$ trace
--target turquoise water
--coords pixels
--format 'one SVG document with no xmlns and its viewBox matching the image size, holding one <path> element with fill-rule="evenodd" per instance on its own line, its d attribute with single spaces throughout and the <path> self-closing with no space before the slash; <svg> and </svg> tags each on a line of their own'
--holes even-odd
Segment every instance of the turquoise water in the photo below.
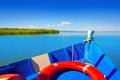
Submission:
<svg viewBox="0 0 120 80">
<path fill-rule="evenodd" d="M 17 61 L 34 56 L 42 54 L 58 49 L 71 45 L 77 43 L 81 42 L 86 39 L 86 36 L 88 35 L 81 33 L 60 33 L 62 34 L 54 35 L 45 35 L 29 36 L 0 36 L 0 55 L 1 53 L 0 60 L 0 65 L 4 65 L 9 63 Z M 95 41 L 108 55 L 120 68 L 119 58 L 120 60 L 120 35 L 95 35 Z"/>
</svg>

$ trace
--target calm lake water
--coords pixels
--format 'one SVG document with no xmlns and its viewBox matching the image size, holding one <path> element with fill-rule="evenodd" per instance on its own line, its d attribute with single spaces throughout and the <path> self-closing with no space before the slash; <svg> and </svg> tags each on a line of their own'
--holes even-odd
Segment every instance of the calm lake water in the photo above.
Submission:
<svg viewBox="0 0 120 80">
<path fill-rule="evenodd" d="M 86 39 L 87 35 L 87 33 L 61 33 L 57 35 L 44 35 L 28 36 L 0 36 L 0 66 L 13 62 L 21 60 L 26 58 L 30 58 L 30 57 L 42 54 L 58 49 L 74 44 L 81 42 Z M 120 68 L 120 34 L 102 34 L 95 33 L 94 38 L 95 36 L 95 41 L 108 55 Z"/>
</svg>

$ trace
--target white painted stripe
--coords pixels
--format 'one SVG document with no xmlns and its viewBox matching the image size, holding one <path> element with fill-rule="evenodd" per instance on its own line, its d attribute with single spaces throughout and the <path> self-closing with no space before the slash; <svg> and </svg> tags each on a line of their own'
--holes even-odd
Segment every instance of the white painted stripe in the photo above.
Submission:
<svg viewBox="0 0 120 80">
<path fill-rule="evenodd" d="M 83 72 L 84 72 L 92 65 L 88 65 L 88 64 L 83 67 Z"/>
<path fill-rule="evenodd" d="M 1 79 L 0 80 L 8 80 L 8 78 L 3 78 Z"/>
<path fill-rule="evenodd" d="M 106 78 L 106 75 L 104 75 L 104 78 Z"/>
<path fill-rule="evenodd" d="M 56 63 L 52 64 L 55 66 L 58 66 L 58 64 Z"/>
</svg>

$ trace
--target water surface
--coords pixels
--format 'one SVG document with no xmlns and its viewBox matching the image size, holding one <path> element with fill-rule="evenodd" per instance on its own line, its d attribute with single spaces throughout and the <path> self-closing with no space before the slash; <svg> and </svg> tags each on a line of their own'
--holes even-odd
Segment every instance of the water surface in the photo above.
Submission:
<svg viewBox="0 0 120 80">
<path fill-rule="evenodd" d="M 0 36 L 0 65 L 4 65 L 9 63 L 21 60 L 26 58 L 30 58 L 30 57 L 42 54 L 58 49 L 74 44 L 81 42 L 86 39 L 87 34 L 85 33 L 61 33 L 57 35 L 45 35 L 29 36 Z M 100 35 L 96 34 L 98 35 L 95 35 L 95 41 L 106 53 L 120 68 L 119 58 L 120 60 L 120 35 L 107 35 L 109 34 Z"/>
</svg>

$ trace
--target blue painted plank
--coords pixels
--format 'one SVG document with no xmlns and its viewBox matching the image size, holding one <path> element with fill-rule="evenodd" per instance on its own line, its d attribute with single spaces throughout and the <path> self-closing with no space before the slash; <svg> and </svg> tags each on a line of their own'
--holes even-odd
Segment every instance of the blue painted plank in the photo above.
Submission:
<svg viewBox="0 0 120 80">
<path fill-rule="evenodd" d="M 70 60 L 74 59 L 73 60 L 78 60 L 84 57 L 83 56 L 84 56 L 84 47 L 82 43 L 76 44 L 72 46 L 69 46 L 69 47 L 65 48 L 67 55 L 69 55 L 70 58 Z M 72 50 L 74 50 L 72 51 Z M 74 55 L 72 56 L 72 55 Z M 73 53 L 72 53 L 73 52 Z M 73 58 L 72 58 L 73 57 Z"/>
<path fill-rule="evenodd" d="M 95 65 L 97 66 L 98 64 L 98 62 L 102 61 L 100 59 L 103 54 L 104 56 L 103 52 L 104 53 L 102 49 L 100 49 L 98 45 L 94 42 L 92 41 L 90 44 L 89 42 L 85 44 L 85 51 L 84 55 L 87 51 L 88 49 L 89 56 L 89 60 L 93 61 L 92 62 L 92 65 L 96 66 Z"/>
<path fill-rule="evenodd" d="M 78 54 L 78 59 L 80 59 L 84 57 L 84 48 L 85 48 L 83 44 L 84 43 L 78 43 L 80 44 L 75 44 L 75 49 Z"/>
<path fill-rule="evenodd" d="M 33 67 L 31 60 L 31 58 L 29 59 L 27 59 L 20 61 L 10 64 L 10 66 L 15 66 L 13 69 L 9 70 L 9 73 L 17 73 L 23 75 L 25 77 L 26 77 L 33 74 L 34 73 L 36 73 Z"/>
<path fill-rule="evenodd" d="M 114 69 L 116 69 L 116 65 L 111 61 L 107 55 L 106 54 L 102 61 L 98 64 L 97 68 L 107 77 L 109 76 Z"/>
<path fill-rule="evenodd" d="M 65 48 L 66 51 L 66 55 L 68 55 L 70 57 L 70 60 L 74 59 L 73 60 L 76 60 L 79 59 L 79 56 L 75 48 L 75 46 L 69 46 L 69 47 Z M 72 51 L 72 48 L 74 48 L 73 51 Z M 72 52 L 74 52 L 72 53 Z M 72 58 L 73 57 L 73 58 Z"/>
<path fill-rule="evenodd" d="M 48 54 L 51 64 L 52 63 L 66 61 L 70 61 L 70 58 L 68 54 L 66 54 L 66 52 L 64 48 L 62 49 L 58 49 L 60 50 L 53 51 L 49 53 Z"/>
<path fill-rule="evenodd" d="M 120 69 L 118 69 L 110 78 L 109 80 L 120 80 Z"/>
</svg>

